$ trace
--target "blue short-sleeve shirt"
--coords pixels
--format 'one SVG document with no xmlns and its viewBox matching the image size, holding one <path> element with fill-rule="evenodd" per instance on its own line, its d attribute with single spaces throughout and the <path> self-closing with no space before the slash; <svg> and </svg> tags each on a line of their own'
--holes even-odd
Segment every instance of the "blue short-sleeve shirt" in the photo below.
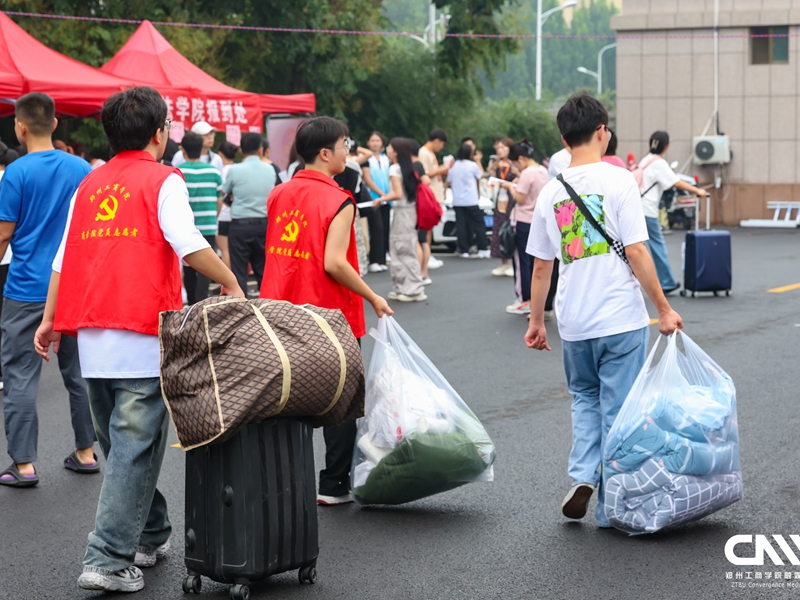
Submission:
<svg viewBox="0 0 800 600">
<path fill-rule="evenodd" d="M 46 302 L 53 261 L 61 240 L 66 223 L 71 198 L 84 177 L 92 170 L 87 161 L 59 150 L 52 150 L 27 154 L 9 165 L 0 181 L 0 221 L 16 222 L 16 227 L 10 242 L 13 254 L 4 291 L 5 297 L 22 302 Z"/>
</svg>

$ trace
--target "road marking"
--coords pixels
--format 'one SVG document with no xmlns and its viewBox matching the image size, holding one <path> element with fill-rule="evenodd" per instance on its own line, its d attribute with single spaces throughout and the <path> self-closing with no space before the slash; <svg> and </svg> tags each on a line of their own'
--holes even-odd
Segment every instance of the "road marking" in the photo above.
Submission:
<svg viewBox="0 0 800 600">
<path fill-rule="evenodd" d="M 782 293 L 795 290 L 800 289 L 800 283 L 789 285 L 780 287 L 767 290 L 768 293 Z"/>
<path fill-rule="evenodd" d="M 651 325 L 657 324 L 659 320 L 657 318 L 655 319 L 651 319 L 649 323 Z"/>
</svg>

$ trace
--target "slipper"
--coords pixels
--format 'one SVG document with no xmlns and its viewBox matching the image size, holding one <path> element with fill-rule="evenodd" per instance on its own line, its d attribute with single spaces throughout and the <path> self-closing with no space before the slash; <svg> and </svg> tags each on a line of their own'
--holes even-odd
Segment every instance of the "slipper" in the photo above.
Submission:
<svg viewBox="0 0 800 600">
<path fill-rule="evenodd" d="M 17 468 L 15 463 L 13 464 L 0 474 L 0 485 L 5 485 L 11 487 L 31 487 L 36 486 L 39 482 L 38 474 L 30 475 L 22 475 Z"/>
<path fill-rule="evenodd" d="M 97 460 L 97 455 L 93 454 L 94 458 L 94 462 L 90 464 L 86 464 L 82 463 L 78 460 L 76 451 L 73 451 L 64 461 L 64 467 L 77 473 L 82 474 L 92 474 L 100 472 L 100 466 Z"/>
</svg>

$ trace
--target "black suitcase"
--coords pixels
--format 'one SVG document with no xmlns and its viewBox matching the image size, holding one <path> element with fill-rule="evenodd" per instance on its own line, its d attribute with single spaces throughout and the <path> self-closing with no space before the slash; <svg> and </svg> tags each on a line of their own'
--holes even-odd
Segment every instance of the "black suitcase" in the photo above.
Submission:
<svg viewBox="0 0 800 600">
<path fill-rule="evenodd" d="M 684 290 L 680 291 L 683 297 L 689 291 L 694 298 L 695 292 L 714 292 L 714 296 L 723 290 L 728 296 L 732 287 L 732 270 L 731 237 L 729 231 L 693 231 L 686 234 L 684 273 Z"/>
<path fill-rule="evenodd" d="M 183 584 L 184 592 L 200 592 L 202 575 L 218 582 L 231 584 L 230 597 L 235 600 L 248 600 L 249 584 L 275 574 L 298 568 L 300 582 L 314 583 L 316 579 L 316 560 L 319 552 L 315 476 L 311 426 L 301 420 L 285 418 L 267 420 L 249 425 L 232 438 L 220 444 L 203 446 L 186 453 L 185 526 L 185 562 L 188 572 Z"/>
</svg>

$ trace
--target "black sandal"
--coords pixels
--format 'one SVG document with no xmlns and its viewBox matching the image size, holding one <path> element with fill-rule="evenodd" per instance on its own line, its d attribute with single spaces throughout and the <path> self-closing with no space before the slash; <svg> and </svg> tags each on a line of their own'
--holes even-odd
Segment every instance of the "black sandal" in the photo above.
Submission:
<svg viewBox="0 0 800 600">
<path fill-rule="evenodd" d="M 0 485 L 3 485 L 11 487 L 31 487 L 36 486 L 39 482 L 38 474 L 30 475 L 24 475 L 20 473 L 15 464 L 13 464 L 0 474 Z"/>
<path fill-rule="evenodd" d="M 64 467 L 77 473 L 82 474 L 92 474 L 100 472 L 100 466 L 96 454 L 93 454 L 94 458 L 94 464 L 87 464 L 81 463 L 77 457 L 77 452 L 73 451 L 64 461 Z"/>
</svg>

